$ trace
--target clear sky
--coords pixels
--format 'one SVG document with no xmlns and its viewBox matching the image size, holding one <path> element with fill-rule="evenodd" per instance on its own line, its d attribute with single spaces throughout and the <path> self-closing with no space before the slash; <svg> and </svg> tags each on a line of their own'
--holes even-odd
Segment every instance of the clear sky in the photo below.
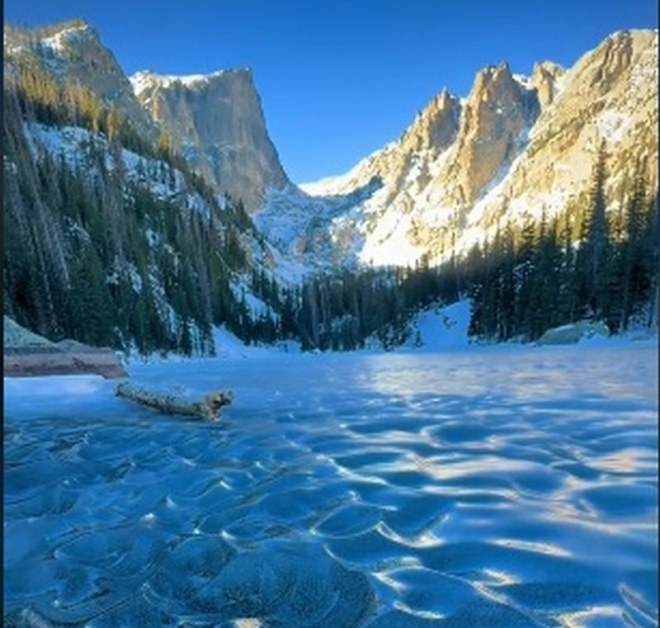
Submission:
<svg viewBox="0 0 660 628">
<path fill-rule="evenodd" d="M 467 96 L 478 69 L 507 60 L 515 73 L 530 74 L 534 61 L 551 60 L 568 67 L 613 31 L 629 28 L 657 28 L 658 14 L 655 0 L 214 0 L 5 0 L 5 20 L 19 26 L 44 25 L 82 17 L 94 26 L 128 75 L 142 69 L 171 74 L 204 73 L 226 68 L 251 66 L 261 98 L 270 135 L 291 180 L 301 183 L 344 172 L 368 154 L 399 137 L 429 100 L 445 86 L 457 96 Z"/>
</svg>

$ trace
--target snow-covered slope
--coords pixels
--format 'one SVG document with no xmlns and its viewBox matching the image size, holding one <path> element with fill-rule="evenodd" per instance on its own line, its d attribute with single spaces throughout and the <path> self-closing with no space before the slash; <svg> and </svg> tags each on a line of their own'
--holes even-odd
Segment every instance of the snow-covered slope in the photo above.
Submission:
<svg viewBox="0 0 660 628">
<path fill-rule="evenodd" d="M 160 87 L 166 88 L 178 83 L 186 87 L 201 87 L 208 84 L 215 78 L 223 76 L 232 71 L 220 70 L 206 74 L 176 75 L 165 75 L 153 72 L 148 70 L 140 71 L 129 77 L 129 79 L 136 97 L 140 98 L 143 92 Z"/>
<path fill-rule="evenodd" d="M 463 300 L 446 307 L 429 308 L 420 312 L 415 318 L 412 324 L 413 331 L 412 346 L 427 352 L 441 352 L 449 350 L 463 349 L 470 344 L 468 334 L 468 330 L 470 318 L 470 300 Z"/>
<path fill-rule="evenodd" d="M 40 238 L 37 243 L 46 249 L 45 255 L 56 255 L 61 267 L 59 279 L 51 278 L 56 290 L 68 290 L 72 280 L 80 274 L 78 256 L 91 244 L 99 264 L 97 280 L 105 285 L 110 295 L 122 295 L 121 301 L 107 301 L 123 311 L 137 311 L 135 303 L 150 302 L 165 335 L 178 341 L 185 326 L 190 337 L 190 351 L 202 354 L 212 351 L 213 342 L 200 323 L 199 313 L 192 314 L 189 303 L 181 300 L 183 272 L 201 279 L 194 287 L 195 298 L 210 299 L 215 291 L 224 290 L 223 309 L 227 321 L 232 323 L 279 319 L 269 296 L 261 297 L 255 287 L 254 276 L 260 277 L 271 286 L 275 266 L 280 272 L 282 280 L 274 290 L 299 281 L 301 270 L 244 224 L 250 221 L 225 197 L 215 196 L 206 188 L 197 184 L 190 174 L 157 157 L 139 154 L 107 139 L 104 134 L 76 126 L 50 126 L 42 123 L 18 121 L 17 125 L 24 140 L 25 150 L 12 150 L 4 159 L 5 170 L 16 174 L 7 190 L 9 226 L 25 223 L 28 209 L 16 180 L 27 181 L 37 172 L 45 171 L 54 179 L 43 193 L 37 190 L 34 211 L 46 214 L 31 218 L 34 223 L 48 223 L 50 239 Z M 114 332 L 127 353 L 134 354 L 138 348 L 133 340 L 134 329 L 119 319 Z M 21 304 L 12 294 L 5 306 L 22 315 Z M 221 258 L 222 270 L 212 270 L 211 262 Z M 42 330 L 41 334 L 60 333 L 56 322 L 53 329 Z M 198 237 L 209 249 L 192 243 Z M 40 299 L 45 295 L 33 293 L 29 299 Z M 155 345 L 155 349 L 169 350 L 164 341 L 164 346 Z M 106 255 L 104 247 L 117 252 Z M 79 173 L 85 177 L 73 182 Z M 231 240 L 233 253 L 226 245 Z M 17 167 L 18 154 L 22 168 Z M 26 238 L 20 232 L 15 237 Z"/>
</svg>

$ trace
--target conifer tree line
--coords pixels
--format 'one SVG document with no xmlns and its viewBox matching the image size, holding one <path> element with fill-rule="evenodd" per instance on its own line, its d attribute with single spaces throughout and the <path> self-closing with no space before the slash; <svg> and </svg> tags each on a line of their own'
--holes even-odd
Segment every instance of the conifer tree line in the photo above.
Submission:
<svg viewBox="0 0 660 628">
<path fill-rule="evenodd" d="M 474 269 L 470 271 L 467 293 L 472 299 L 470 335 L 502 341 L 511 339 L 536 340 L 549 328 L 583 320 L 604 321 L 613 334 L 625 332 L 633 322 L 639 326 L 657 326 L 656 305 L 660 239 L 657 189 L 650 189 L 644 176 L 645 164 L 640 159 L 628 184 L 629 195 L 616 212 L 606 212 L 605 186 L 607 177 L 604 147 L 601 147 L 593 175 L 588 198 L 584 200 L 582 211 L 547 220 L 544 216 L 536 229 L 530 224 L 516 234 L 508 227 L 497 232 L 494 239 L 481 253 L 473 252 Z"/>
</svg>

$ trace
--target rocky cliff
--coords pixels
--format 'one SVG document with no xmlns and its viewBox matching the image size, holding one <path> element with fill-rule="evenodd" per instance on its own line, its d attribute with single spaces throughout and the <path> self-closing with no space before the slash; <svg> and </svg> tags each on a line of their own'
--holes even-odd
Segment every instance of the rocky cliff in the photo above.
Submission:
<svg viewBox="0 0 660 628">
<path fill-rule="evenodd" d="M 219 191 L 228 193 L 235 199 L 242 199 L 248 211 L 255 211 L 263 202 L 267 189 L 283 189 L 289 182 L 281 165 L 275 148 L 268 135 L 260 100 L 250 69 L 220 71 L 206 75 L 181 76 L 165 76 L 145 71 L 130 77 L 134 92 L 145 112 L 151 117 L 158 127 L 167 131 L 176 149 L 184 156 L 191 166 Z"/>
</svg>

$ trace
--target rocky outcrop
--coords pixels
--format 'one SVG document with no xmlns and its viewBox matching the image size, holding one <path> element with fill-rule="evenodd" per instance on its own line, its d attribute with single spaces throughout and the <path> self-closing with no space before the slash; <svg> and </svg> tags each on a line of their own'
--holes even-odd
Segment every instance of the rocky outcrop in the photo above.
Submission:
<svg viewBox="0 0 660 628">
<path fill-rule="evenodd" d="M 496 67 L 489 66 L 478 74 L 463 111 L 454 160 L 448 175 L 455 179 L 456 185 L 449 200 L 459 206 L 466 206 L 475 202 L 503 165 L 510 162 L 519 152 L 526 138 L 522 134 L 533 125 L 539 113 L 539 105 L 536 93 L 525 88 L 513 78 L 508 64 L 503 63 Z"/>
<path fill-rule="evenodd" d="M 3 326 L 4 330 L 4 377 L 30 377 L 34 376 L 96 374 L 108 379 L 125 378 L 127 374 L 115 352 L 108 348 L 96 348 L 71 340 L 64 340 L 58 343 L 52 342 L 20 326 L 7 316 L 4 316 Z"/>
<path fill-rule="evenodd" d="M 403 179 L 413 163 L 419 161 L 418 156 L 423 153 L 427 162 L 435 159 L 454 143 L 459 129 L 461 110 L 460 101 L 445 88 L 435 97 L 429 103 L 397 141 L 389 144 L 361 161 L 347 175 L 330 179 L 314 184 L 302 186 L 304 190 L 314 195 L 327 196 L 350 195 L 356 190 L 368 186 L 372 181 L 389 182 L 397 182 L 394 188 L 400 187 Z M 421 178 L 428 177 L 428 169 Z"/>
<path fill-rule="evenodd" d="M 559 65 L 546 61 L 546 62 L 535 64 L 530 82 L 532 86 L 536 91 L 540 110 L 544 111 L 554 100 L 555 95 L 558 90 L 558 84 L 565 72 Z"/>
<path fill-rule="evenodd" d="M 450 146 L 454 141 L 458 132 L 461 109 L 459 100 L 445 88 L 427 106 L 410 128 L 403 136 L 401 140 L 402 147 L 407 151 L 417 151 L 427 149 L 434 149 L 438 154 Z"/>
<path fill-rule="evenodd" d="M 506 199 L 509 219 L 519 219 L 527 211 L 545 207 L 548 217 L 559 214 L 576 205 L 587 194 L 599 147 L 604 143 L 607 177 L 607 198 L 611 210 L 616 210 L 623 196 L 624 188 L 639 164 L 646 160 L 644 174 L 650 190 L 657 186 L 658 114 L 657 102 L 658 92 L 657 70 L 658 54 L 657 31 L 624 31 L 607 38 L 598 48 L 586 54 L 562 77 L 554 100 L 542 113 L 530 134 L 530 141 L 523 158 L 509 172 L 497 198 L 493 197 L 484 217 L 492 224 Z"/>
<path fill-rule="evenodd" d="M 280 190 L 290 183 L 281 165 L 275 148 L 268 135 L 260 100 L 250 69 L 216 71 L 212 74 L 181 77 L 159 75 L 152 72 L 141 72 L 131 77 L 134 91 L 144 110 L 160 128 L 167 131 L 176 149 L 185 157 L 189 164 L 220 192 L 226 192 L 233 198 L 243 200 L 247 211 L 255 211 L 263 202 L 266 190 L 270 188 Z"/>
</svg>

